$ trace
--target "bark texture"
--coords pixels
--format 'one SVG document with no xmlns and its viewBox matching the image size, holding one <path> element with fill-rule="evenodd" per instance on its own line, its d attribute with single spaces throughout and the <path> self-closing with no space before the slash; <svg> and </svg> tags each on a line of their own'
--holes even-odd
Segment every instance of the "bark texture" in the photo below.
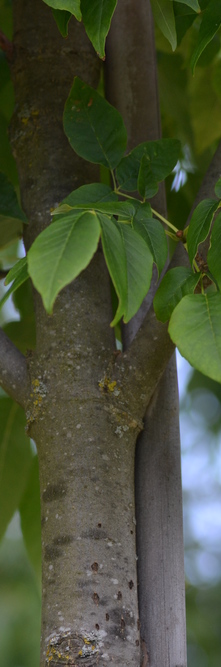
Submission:
<svg viewBox="0 0 221 667">
<path fill-rule="evenodd" d="M 127 406 L 115 409 L 119 393 L 110 382 L 115 350 L 113 334 L 109 326 L 112 317 L 109 281 L 102 254 L 99 250 L 91 265 L 58 299 L 52 317 L 46 316 L 40 297 L 35 293 L 37 340 L 36 351 L 29 358 L 29 397 L 27 403 L 27 417 L 29 432 L 36 441 L 39 457 L 42 512 L 43 579 L 42 634 L 41 667 L 49 664 L 54 667 L 63 662 L 70 665 L 102 665 L 109 661 L 114 665 L 139 665 L 140 657 L 136 580 L 135 516 L 133 486 L 134 448 L 140 427 L 127 413 Z M 39 0 L 34 3 L 23 0 L 14 3 L 15 49 L 16 56 L 12 70 L 16 97 L 16 108 L 11 130 L 11 140 L 19 171 L 23 205 L 29 220 L 29 228 L 26 240 L 27 247 L 50 220 L 49 210 L 73 189 L 86 182 L 98 180 L 97 168 L 84 163 L 71 151 L 62 129 L 62 112 L 73 78 L 77 74 L 96 87 L 98 81 L 100 64 L 81 26 L 74 21 L 67 41 L 62 40 L 53 21 L 50 10 Z"/>
</svg>

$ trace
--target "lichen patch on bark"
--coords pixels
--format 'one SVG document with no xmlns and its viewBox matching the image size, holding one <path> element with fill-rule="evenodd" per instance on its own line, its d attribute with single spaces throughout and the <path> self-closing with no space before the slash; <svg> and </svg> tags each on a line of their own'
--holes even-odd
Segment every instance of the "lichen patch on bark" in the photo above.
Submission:
<svg viewBox="0 0 221 667">
<path fill-rule="evenodd" d="M 55 667 L 58 665 L 66 665 L 70 667 L 92 667 L 99 664 L 99 658 L 102 657 L 103 636 L 105 633 L 99 631 L 88 633 L 82 635 L 74 634 L 69 630 L 65 630 L 60 633 L 55 632 L 49 639 L 46 652 L 45 666 Z"/>
</svg>

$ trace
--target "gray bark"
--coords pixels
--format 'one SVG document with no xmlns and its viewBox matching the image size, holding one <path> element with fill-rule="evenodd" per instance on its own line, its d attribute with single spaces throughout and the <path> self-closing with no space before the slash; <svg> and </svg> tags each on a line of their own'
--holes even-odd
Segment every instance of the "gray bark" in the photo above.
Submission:
<svg viewBox="0 0 221 667">
<path fill-rule="evenodd" d="M 151 665 L 151 667 L 186 667 L 185 583 L 184 572 L 182 508 L 182 492 L 180 468 L 179 407 L 177 388 L 176 363 L 174 357 L 165 372 L 154 394 L 144 422 L 144 429 L 138 440 L 136 455 L 136 500 L 139 610 L 141 627 L 142 665 Z M 122 113 L 127 128 L 129 139 L 129 150 L 142 141 L 158 139 L 161 134 L 159 110 L 156 60 L 153 24 L 150 3 L 144 0 L 137 3 L 135 15 L 133 2 L 122 1 L 118 4 L 107 43 L 108 54 L 107 65 L 107 91 L 109 99 Z M 123 339 L 124 349 L 129 347 L 150 307 L 157 285 L 157 276 L 155 272 L 150 290 L 138 313 L 129 324 L 123 327 Z M 166 217 L 165 189 L 161 187 L 152 205 Z M 143 360 L 148 377 L 150 372 L 147 360 L 143 355 Z M 126 39 L 122 38 L 125 30 Z"/>
</svg>

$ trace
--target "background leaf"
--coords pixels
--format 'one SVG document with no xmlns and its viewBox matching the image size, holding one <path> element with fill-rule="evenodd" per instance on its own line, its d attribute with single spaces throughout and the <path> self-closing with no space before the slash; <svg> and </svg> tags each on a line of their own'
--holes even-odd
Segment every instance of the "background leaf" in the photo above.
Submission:
<svg viewBox="0 0 221 667">
<path fill-rule="evenodd" d="M 162 280 L 153 301 L 154 309 L 157 317 L 160 321 L 165 322 L 169 320 L 174 309 L 184 296 L 193 292 L 200 278 L 200 273 L 193 273 L 190 269 L 182 267 L 177 267 L 168 271 Z"/>
<path fill-rule="evenodd" d="M 127 133 L 121 116 L 117 110 L 112 106 L 92 88 L 76 77 L 65 106 L 63 119 L 64 123 L 64 130 L 72 147 L 78 155 L 91 162 L 102 164 L 110 169 L 114 169 L 120 161 L 125 151 L 127 142 Z"/>
<path fill-rule="evenodd" d="M 139 193 L 144 199 L 153 197 L 157 193 L 158 189 L 158 183 L 154 178 L 151 170 L 150 157 L 144 154 L 141 160 L 140 167 L 138 175 L 137 189 Z"/>
<path fill-rule="evenodd" d="M 100 57 L 104 59 L 105 55 L 105 43 L 106 37 L 109 31 L 111 20 L 118 0 L 81 0 L 81 7 L 82 17 L 86 32 L 96 51 Z"/>
<path fill-rule="evenodd" d="M 212 199 L 206 199 L 199 203 L 194 212 L 191 218 L 188 230 L 187 237 L 187 242 L 188 252 L 190 260 L 191 266 L 197 251 L 198 245 L 204 241 L 207 237 L 209 233 L 213 217 L 214 214 L 219 206 L 219 201 Z"/>
<path fill-rule="evenodd" d="M 124 322 L 128 322 L 138 310 L 149 288 L 152 274 L 153 258 L 148 247 L 141 237 L 128 225 L 121 225 L 114 220 L 110 220 L 107 216 L 99 214 L 102 230 L 101 235 L 103 250 L 108 269 L 120 302 L 116 313 L 114 319 L 111 324 L 113 327 L 123 316 Z"/>
<path fill-rule="evenodd" d="M 221 199 L 221 178 L 219 178 L 216 184 L 214 189 L 215 191 L 216 196 L 220 199 Z"/>
<path fill-rule="evenodd" d="M 3 247 L 15 239 L 22 235 L 23 223 L 27 223 L 27 219 L 24 213 L 20 207 L 17 198 L 13 185 L 8 180 L 5 174 L 0 173 L 0 247 Z"/>
<path fill-rule="evenodd" d="M 176 1 L 180 4 L 184 4 L 193 9 L 194 11 L 199 12 L 201 11 L 200 6 L 198 0 L 178 0 Z"/>
<path fill-rule="evenodd" d="M 80 7 L 80 0 L 43 0 L 44 2 L 52 8 L 56 10 L 64 10 L 69 12 L 74 15 L 77 20 L 80 21 L 82 17 Z"/>
<path fill-rule="evenodd" d="M 146 216 L 142 212 L 142 208 L 140 208 L 137 213 L 133 221 L 133 227 L 138 234 L 141 235 L 147 244 L 152 255 L 155 263 L 160 274 L 163 269 L 167 259 L 168 253 L 168 248 L 167 241 L 164 229 L 162 225 L 159 221 L 154 218 Z"/>
<path fill-rule="evenodd" d="M 74 215 L 72 210 L 70 214 L 52 224 L 37 237 L 30 249 L 28 253 L 28 263 L 29 273 L 36 288 L 41 294 L 46 311 L 51 313 L 56 296 L 64 286 L 71 282 L 89 263 L 97 248 L 100 232 L 100 227 L 96 214 L 88 212 Z"/>
<path fill-rule="evenodd" d="M 75 190 L 66 197 L 63 201 L 71 206 L 75 206 L 77 204 L 86 204 L 91 202 L 114 201 L 118 200 L 117 196 L 109 186 L 105 184 L 101 183 L 91 183 L 93 184 L 84 185 Z"/>
<path fill-rule="evenodd" d="M 198 370 L 202 373 L 215 380 L 221 383 L 221 293 L 212 294 L 188 295 L 183 298 L 174 310 L 171 317 L 168 330 L 173 341 L 178 348 L 181 354 Z"/>
<path fill-rule="evenodd" d="M 20 351 L 24 354 L 29 350 L 35 349 L 36 340 L 35 317 L 33 301 L 33 292 L 30 278 L 28 279 L 13 292 L 13 303 L 20 316 L 20 320 L 14 320 L 7 322 L 3 327 L 4 331 Z"/>
<path fill-rule="evenodd" d="M 200 27 L 198 39 L 193 53 L 191 59 L 191 65 L 193 72 L 200 56 L 208 44 L 212 39 L 217 32 L 221 24 L 221 4 L 219 0 L 211 0 L 202 15 L 202 21 Z"/>
<path fill-rule="evenodd" d="M 26 422 L 24 412 L 12 399 L 8 398 L 0 397 L 0 504 L 1 508 L 0 519 L 0 539 L 3 536 L 7 526 L 19 505 L 23 493 L 25 488 L 32 461 L 32 455 L 29 438 L 25 435 L 25 426 Z"/>
<path fill-rule="evenodd" d="M 57 25 L 60 32 L 63 37 L 67 37 L 68 33 L 68 24 L 70 19 L 72 15 L 69 11 L 62 11 L 58 9 L 52 9 L 52 12 Z"/>
<path fill-rule="evenodd" d="M 125 157 L 121 161 L 116 170 L 116 175 L 119 186 L 122 190 L 131 192 L 136 191 L 138 186 L 137 182 L 141 163 L 143 157 L 145 155 L 150 164 L 150 171 L 148 175 L 148 185 L 149 189 L 153 188 L 155 194 L 156 192 L 156 182 L 158 183 L 166 178 L 171 172 L 177 162 L 180 150 L 180 142 L 175 139 L 163 139 L 161 140 L 146 142 L 140 144 Z"/>
<path fill-rule="evenodd" d="M 5 280 L 6 285 L 13 281 L 9 289 L 3 296 L 0 302 L 0 309 L 12 293 L 16 291 L 29 277 L 27 265 L 27 257 L 24 257 L 17 262 L 12 268 L 9 272 Z"/>
<path fill-rule="evenodd" d="M 175 50 L 177 43 L 175 21 L 174 17 L 173 6 L 171 0 L 151 0 L 151 4 L 154 18 L 156 22 L 163 34 L 170 43 L 173 50 Z"/>
</svg>

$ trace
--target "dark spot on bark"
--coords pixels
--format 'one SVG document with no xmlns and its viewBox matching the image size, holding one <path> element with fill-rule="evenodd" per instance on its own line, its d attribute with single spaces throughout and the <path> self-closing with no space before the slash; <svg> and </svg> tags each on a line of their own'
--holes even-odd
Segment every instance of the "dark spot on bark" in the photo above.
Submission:
<svg viewBox="0 0 221 667">
<path fill-rule="evenodd" d="M 140 621 L 138 618 L 137 623 L 137 628 L 139 632 L 140 629 Z"/>
<path fill-rule="evenodd" d="M 49 561 L 58 558 L 61 554 L 62 553 L 60 549 L 59 548 L 52 545 L 50 546 L 45 546 L 44 553 L 44 557 L 46 561 Z"/>
<path fill-rule="evenodd" d="M 66 491 L 64 487 L 66 484 L 66 482 L 59 482 L 61 483 L 48 485 L 47 489 L 43 492 L 43 501 L 46 502 L 50 502 L 56 499 L 60 499 L 66 495 Z"/>
<path fill-rule="evenodd" d="M 134 586 L 134 584 L 132 580 L 130 580 L 129 583 L 129 588 L 131 591 Z"/>
<path fill-rule="evenodd" d="M 56 583 L 56 580 L 55 579 L 51 579 L 49 580 L 48 581 L 48 585 L 52 585 Z"/>
<path fill-rule="evenodd" d="M 102 524 L 100 523 L 98 523 L 98 528 L 101 528 Z"/>
<path fill-rule="evenodd" d="M 106 621 L 109 621 L 109 615 L 110 614 L 106 613 Z"/>
<path fill-rule="evenodd" d="M 45 516 L 44 518 L 43 516 L 41 519 L 41 526 L 43 526 L 45 524 L 46 520 Z"/>
<path fill-rule="evenodd" d="M 73 542 L 73 537 L 69 535 L 61 535 L 56 538 L 53 539 L 53 543 L 56 545 L 67 545 Z"/>
<path fill-rule="evenodd" d="M 121 611 L 123 610 L 118 607 L 116 607 L 111 609 L 110 614 L 110 620 L 111 620 L 113 624 L 110 630 L 111 634 L 116 635 L 122 638 L 122 630 L 127 627 L 130 626 L 134 626 L 135 622 L 134 621 L 134 617 L 131 617 L 129 611 Z"/>
<path fill-rule="evenodd" d="M 130 531 L 131 535 L 133 535 L 133 530 Z"/>
<path fill-rule="evenodd" d="M 117 595 L 117 599 L 120 600 L 122 599 L 122 595 L 121 591 L 118 591 Z"/>
<path fill-rule="evenodd" d="M 137 638 L 136 642 L 136 646 L 139 646 L 139 640 Z"/>
<path fill-rule="evenodd" d="M 92 598 L 94 602 L 94 603 L 98 605 L 99 603 L 99 597 L 97 593 L 95 592 L 94 591 Z"/>
<path fill-rule="evenodd" d="M 91 566 L 92 571 L 96 573 L 98 572 L 98 563 L 96 562 L 94 562 Z"/>
<path fill-rule="evenodd" d="M 147 667 L 149 663 L 149 655 L 147 651 L 147 647 L 145 642 L 142 638 L 141 640 L 141 644 L 142 656 L 142 660 L 141 667 Z"/>
<path fill-rule="evenodd" d="M 95 625 L 96 630 L 99 630 L 100 628 L 99 624 L 97 622 Z"/>
</svg>

